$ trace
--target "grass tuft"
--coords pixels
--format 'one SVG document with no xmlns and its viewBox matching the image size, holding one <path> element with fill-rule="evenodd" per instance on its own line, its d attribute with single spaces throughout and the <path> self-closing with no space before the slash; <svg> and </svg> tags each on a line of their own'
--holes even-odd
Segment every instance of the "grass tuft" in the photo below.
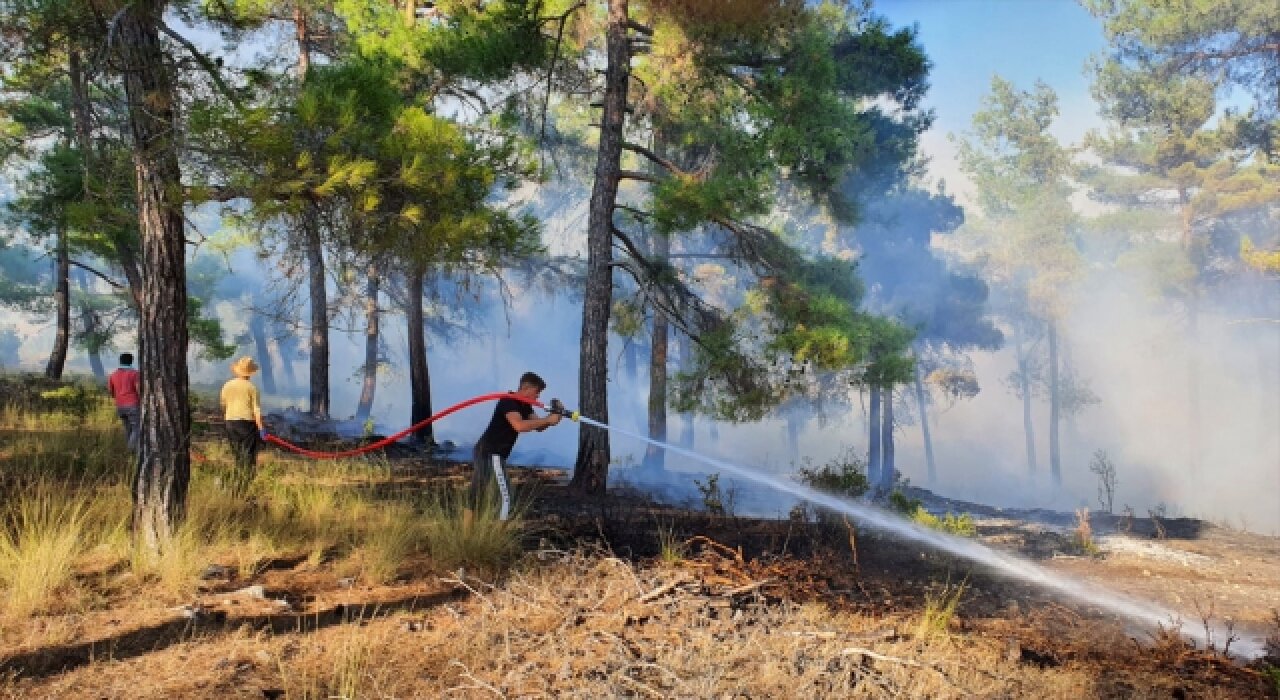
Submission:
<svg viewBox="0 0 1280 700">
<path fill-rule="evenodd" d="M 76 561 L 85 551 L 88 532 L 88 509 L 83 499 L 66 487 L 47 481 L 41 481 L 20 490 L 16 498 L 3 509 L 3 528 L 0 532 L 0 583 L 4 588 L 5 611 L 12 616 L 24 616 L 47 611 L 58 593 L 74 583 Z"/>
</svg>

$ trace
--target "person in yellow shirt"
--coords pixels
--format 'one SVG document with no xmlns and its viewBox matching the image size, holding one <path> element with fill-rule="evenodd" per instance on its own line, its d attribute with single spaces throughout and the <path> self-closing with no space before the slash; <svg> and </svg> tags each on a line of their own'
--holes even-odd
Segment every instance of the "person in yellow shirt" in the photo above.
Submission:
<svg viewBox="0 0 1280 700">
<path fill-rule="evenodd" d="M 225 429 L 235 462 L 235 476 L 232 489 L 241 492 L 253 481 L 260 440 L 265 440 L 267 432 L 262 419 L 259 392 L 256 386 L 249 380 L 260 368 L 252 358 L 246 356 L 237 360 L 231 367 L 233 378 L 224 384 L 220 396 L 220 403 L 224 410 Z"/>
</svg>

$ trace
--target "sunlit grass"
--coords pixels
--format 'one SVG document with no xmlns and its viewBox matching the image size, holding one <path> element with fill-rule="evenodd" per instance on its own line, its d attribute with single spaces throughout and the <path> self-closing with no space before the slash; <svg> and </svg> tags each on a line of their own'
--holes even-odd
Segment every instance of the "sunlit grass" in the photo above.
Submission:
<svg viewBox="0 0 1280 700">
<path fill-rule="evenodd" d="M 58 592 L 73 584 L 76 562 L 85 551 L 88 526 L 88 506 L 78 495 L 59 485 L 49 482 L 37 482 L 14 494 L 3 509 L 3 528 L 0 532 L 0 583 L 4 588 L 4 609 L 11 616 L 25 616 L 47 610 Z"/>
</svg>

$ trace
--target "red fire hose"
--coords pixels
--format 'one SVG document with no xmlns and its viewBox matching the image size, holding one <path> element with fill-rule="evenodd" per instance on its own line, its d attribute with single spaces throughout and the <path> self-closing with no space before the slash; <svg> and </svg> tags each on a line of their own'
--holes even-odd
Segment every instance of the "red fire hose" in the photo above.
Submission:
<svg viewBox="0 0 1280 700">
<path fill-rule="evenodd" d="M 309 450 L 292 444 L 274 435 L 267 435 L 266 441 L 283 448 L 314 459 L 335 459 L 355 456 L 383 448 L 436 421 L 463 409 L 483 402 L 504 399 L 513 399 L 540 408 L 546 408 L 541 402 L 529 399 L 514 393 L 499 392 L 477 396 L 446 408 L 410 427 L 376 442 L 353 449 L 339 452 L 321 452 Z"/>
</svg>

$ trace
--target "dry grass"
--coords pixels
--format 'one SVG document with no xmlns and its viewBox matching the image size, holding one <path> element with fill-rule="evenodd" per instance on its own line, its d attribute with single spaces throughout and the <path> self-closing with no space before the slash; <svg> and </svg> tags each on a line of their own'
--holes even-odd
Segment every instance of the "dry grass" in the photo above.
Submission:
<svg viewBox="0 0 1280 700">
<path fill-rule="evenodd" d="M 925 603 L 916 628 L 916 636 L 926 639 L 939 635 L 948 635 L 959 604 L 967 589 L 967 582 L 953 585 L 948 581 L 937 591 L 928 593 L 925 597 Z"/>
<path fill-rule="evenodd" d="M 528 495 L 517 497 L 509 520 L 499 520 L 499 512 L 491 497 L 476 510 L 474 520 L 469 529 L 462 528 L 462 513 L 468 499 L 460 492 L 444 491 L 427 497 L 423 504 L 425 519 L 424 533 L 427 549 L 432 559 L 440 568 L 451 571 L 461 567 L 483 576 L 496 577 L 510 566 L 521 553 L 522 516 L 528 504 Z"/>
<path fill-rule="evenodd" d="M 87 508 L 85 502 L 50 482 L 38 482 L 17 493 L 3 508 L 3 528 L 0 532 L 0 584 L 4 591 L 4 611 L 8 616 L 21 617 L 46 611 L 54 601 L 55 595 L 73 584 L 76 563 L 86 551 L 86 538 L 89 534 Z"/>
</svg>

